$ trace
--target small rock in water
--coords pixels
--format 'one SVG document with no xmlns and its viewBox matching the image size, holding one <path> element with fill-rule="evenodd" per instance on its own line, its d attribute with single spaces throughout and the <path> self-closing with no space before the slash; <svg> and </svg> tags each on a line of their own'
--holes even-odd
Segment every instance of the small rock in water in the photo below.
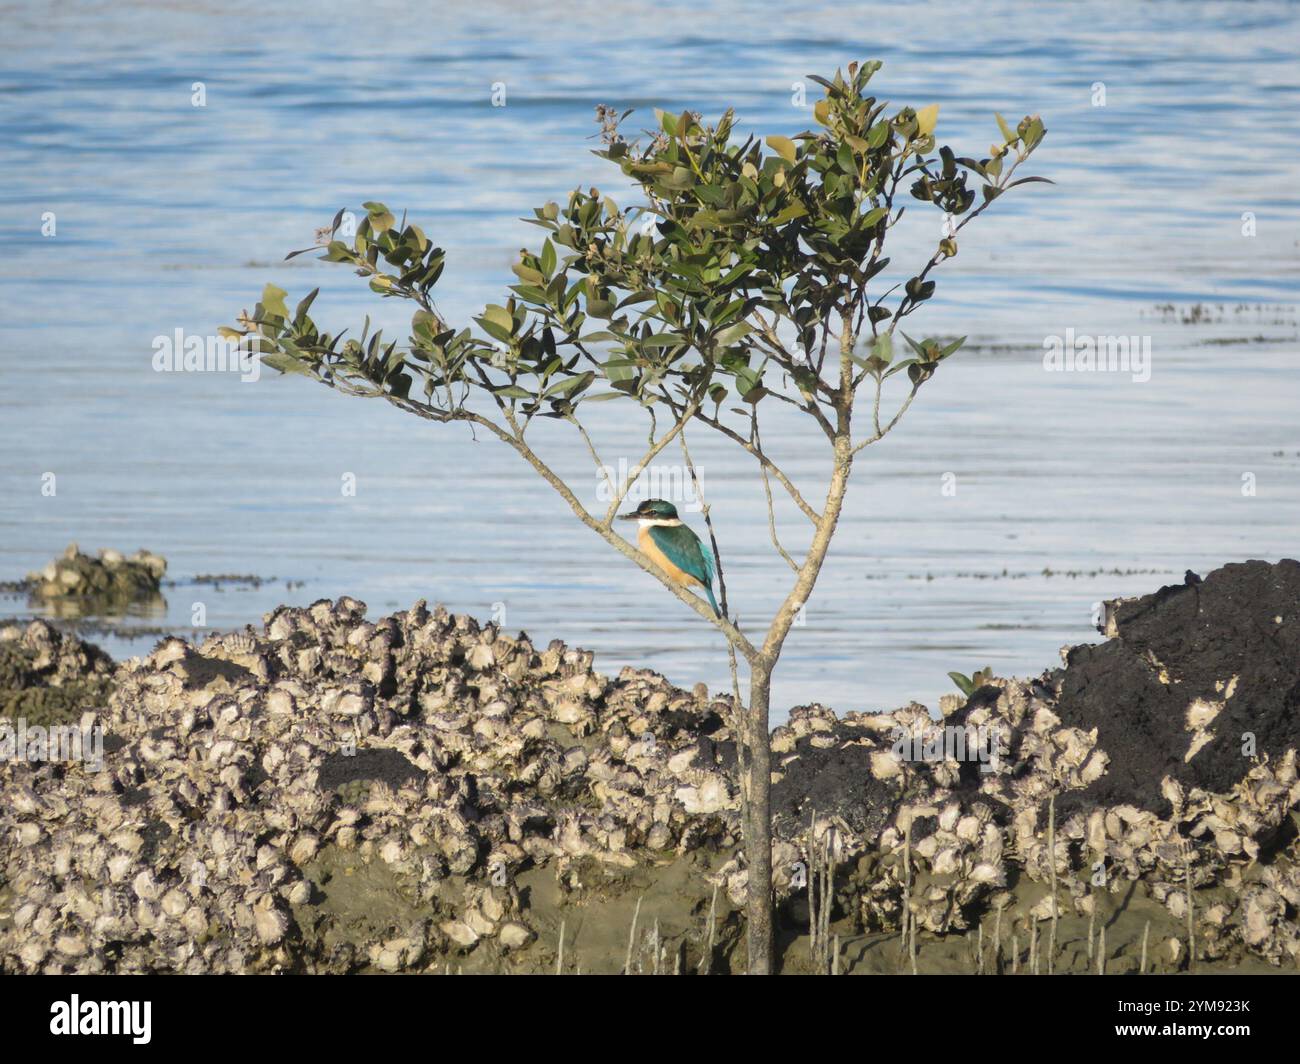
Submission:
<svg viewBox="0 0 1300 1064">
<path fill-rule="evenodd" d="M 157 595 L 167 568 L 166 559 L 142 549 L 127 557 L 113 548 L 101 550 L 97 559 L 81 553 L 76 543 L 71 543 L 61 557 L 27 576 L 29 589 L 34 597 L 45 600 L 76 599 L 109 607 Z"/>
</svg>

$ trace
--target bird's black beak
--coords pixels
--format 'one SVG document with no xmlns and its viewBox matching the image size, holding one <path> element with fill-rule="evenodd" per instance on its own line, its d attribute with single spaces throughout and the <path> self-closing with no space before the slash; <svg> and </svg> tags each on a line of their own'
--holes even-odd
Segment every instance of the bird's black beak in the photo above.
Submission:
<svg viewBox="0 0 1300 1064">
<path fill-rule="evenodd" d="M 634 511 L 632 512 L 618 515 L 618 519 L 623 520 L 631 520 L 639 518 L 641 516 L 638 512 Z"/>
</svg>

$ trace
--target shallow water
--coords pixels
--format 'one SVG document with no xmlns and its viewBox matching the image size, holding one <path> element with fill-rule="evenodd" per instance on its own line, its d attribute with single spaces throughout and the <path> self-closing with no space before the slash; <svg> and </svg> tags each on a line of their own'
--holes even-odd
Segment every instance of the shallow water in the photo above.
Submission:
<svg viewBox="0 0 1300 1064">
<path fill-rule="evenodd" d="M 75 540 L 85 549 L 149 547 L 172 562 L 162 612 L 120 622 L 189 631 L 196 601 L 213 629 L 255 623 L 273 605 L 351 593 L 378 615 L 423 597 L 484 618 L 503 608 L 506 627 L 595 648 L 600 668 L 650 664 L 681 684 L 729 685 L 721 638 L 574 522 L 563 503 L 502 447 L 298 380 L 152 372 L 154 336 L 214 331 L 274 280 L 297 298 L 319 283 L 317 316 L 340 328 L 365 316 L 402 330 L 408 313 L 374 298 L 351 274 L 308 258 L 280 262 L 341 208 L 375 197 L 410 215 L 451 252 L 439 306 L 456 321 L 500 296 L 516 249 L 536 233 L 518 217 L 578 184 L 619 184 L 589 149 L 594 104 L 716 112 L 733 103 L 752 129 L 793 134 L 812 120 L 792 105 L 792 83 L 858 57 L 881 57 L 880 92 L 897 101 L 941 104 L 939 135 L 975 155 L 992 139 L 993 114 L 1042 113 L 1050 132 L 1033 169 L 1059 182 L 1016 191 L 963 233 L 959 257 L 940 271 L 937 297 L 911 320 L 925 334 L 970 334 L 968 349 L 946 364 L 893 435 L 864 453 L 831 559 L 781 662 L 775 709 L 817 698 L 842 710 L 938 700 L 950 670 L 1032 673 L 1053 662 L 1060 645 L 1093 640 L 1092 604 L 1244 558 L 1295 556 L 1300 503 L 1296 305 L 1299 283 L 1300 8 L 1290 4 L 1018 5 L 997 1 L 899 17 L 897 5 L 724 4 L 474 5 L 471 11 L 412 14 L 412 5 L 316 3 L 295 13 L 258 4 L 0 4 L 13 47 L 0 60 L 0 275 L 7 311 L 0 323 L 0 580 L 21 577 Z M 690 442 L 719 531 L 732 602 L 745 622 L 770 616 L 791 575 L 771 548 L 751 461 L 697 434 Z M 1045 373 L 1043 340 L 1066 331 L 1151 337 L 1151 375 Z M 765 437 L 813 498 L 826 477 L 820 438 L 777 419 Z M 594 507 L 599 483 L 579 442 L 549 427 L 544 448 Z M 636 461 L 645 434 L 594 404 L 594 433 L 606 462 Z M 918 209 L 894 253 L 896 263 L 922 260 L 939 227 Z M 116 655 L 146 650 L 153 636 L 102 638 Z M 193 583 L 211 573 L 259 574 L 263 585 Z M 788 546 L 805 532 L 788 507 L 777 516 Z M 507 106 L 490 106 L 492 83 L 506 83 Z M 193 82 L 205 82 L 206 107 L 191 106 Z M 1209 305 L 1208 320 L 1182 321 L 1195 304 Z M 25 601 L 7 599 L 0 613 L 31 613 Z M 56 236 L 40 235 L 45 211 L 56 214 Z M 57 475 L 57 495 L 42 496 L 42 474 Z"/>
</svg>

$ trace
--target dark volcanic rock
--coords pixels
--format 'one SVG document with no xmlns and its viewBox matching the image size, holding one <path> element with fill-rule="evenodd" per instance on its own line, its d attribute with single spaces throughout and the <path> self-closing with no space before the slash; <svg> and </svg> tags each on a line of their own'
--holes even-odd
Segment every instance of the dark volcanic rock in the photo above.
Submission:
<svg viewBox="0 0 1300 1064">
<path fill-rule="evenodd" d="M 793 752 L 797 754 L 772 788 L 770 800 L 773 819 L 782 835 L 795 836 L 807 828 L 810 815 L 839 817 L 850 829 L 866 838 L 875 838 L 892 817 L 900 797 L 896 788 L 872 775 L 871 757 L 876 748 L 854 741 L 861 738 L 860 730 L 837 724 L 831 731 L 819 734 L 832 741 L 825 745 L 814 745 L 814 736 L 806 736 L 796 741 Z"/>
<path fill-rule="evenodd" d="M 1068 804 L 1096 805 L 1131 804 L 1165 814 L 1170 808 L 1159 787 L 1164 776 L 1217 793 L 1229 789 L 1250 765 L 1247 737 L 1254 736 L 1255 752 L 1276 757 L 1300 742 L 1300 562 L 1285 560 L 1276 564 L 1254 561 L 1224 566 L 1200 582 L 1192 580 L 1119 605 L 1112 616 L 1118 635 L 1100 646 L 1077 646 L 1069 654 L 1056 710 L 1065 725 L 1098 730 L 1098 745 L 1110 755 L 1108 772 Z M 1211 719 L 1200 731 L 1209 737 L 1189 759 L 1196 733 L 1189 725 L 1189 709 L 1199 701 Z"/>
</svg>

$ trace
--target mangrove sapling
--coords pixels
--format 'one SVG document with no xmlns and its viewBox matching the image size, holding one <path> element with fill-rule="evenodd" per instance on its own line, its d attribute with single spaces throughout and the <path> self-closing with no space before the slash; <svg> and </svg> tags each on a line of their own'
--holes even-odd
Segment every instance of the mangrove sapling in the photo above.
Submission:
<svg viewBox="0 0 1300 1064">
<path fill-rule="evenodd" d="M 905 810 L 903 858 L 904 872 L 903 894 L 902 899 L 903 921 L 899 947 L 900 960 L 907 953 L 911 926 L 911 849 L 912 815 L 910 810 Z"/>
<path fill-rule="evenodd" d="M 1053 974 L 1056 952 L 1058 920 L 1058 894 L 1056 869 L 1055 822 L 1055 794 L 1049 796 L 1048 848 L 1052 905 L 1047 967 L 1049 975 Z"/>
<path fill-rule="evenodd" d="M 809 938 L 810 958 L 813 971 L 819 974 L 827 974 L 832 966 L 830 924 L 834 902 L 834 828 L 828 824 L 821 836 L 816 833 L 816 809 L 810 813 L 807 848 L 808 865 L 807 878 L 807 893 L 809 909 Z"/>
<path fill-rule="evenodd" d="M 629 935 L 626 959 L 623 971 L 623 975 L 632 975 L 632 964 L 636 939 L 637 926 L 640 910 L 644 895 L 637 899 L 633 914 Z"/>
<path fill-rule="evenodd" d="M 994 947 L 993 970 L 994 974 L 1001 974 L 1002 941 L 1001 930 L 1002 915 L 1004 904 L 1000 900 L 996 907 L 994 931 Z"/>
<path fill-rule="evenodd" d="M 914 912 L 909 919 L 910 936 L 909 937 L 909 952 L 911 975 L 918 975 L 917 955 L 918 953 L 917 936 L 917 921 Z"/>
<path fill-rule="evenodd" d="M 1087 945 L 1087 957 L 1090 964 L 1094 958 L 1094 946 L 1095 924 L 1097 900 L 1090 885 L 1088 892 L 1087 901 L 1089 908 L 1088 938 Z"/>
<path fill-rule="evenodd" d="M 749 972 L 772 971 L 770 682 L 791 628 L 813 593 L 838 524 L 856 456 L 894 430 L 921 388 L 960 347 L 964 338 L 914 340 L 901 324 L 935 294 L 934 269 L 958 254 L 959 233 L 1009 190 L 1043 178 L 1017 175 L 1046 134 L 1041 119 L 1029 115 L 1013 126 L 997 116 L 998 135 L 984 157 L 960 156 L 935 140 L 938 105 L 894 107 L 868 90 L 880 63 L 873 60 L 815 80 L 826 92 L 813 108 L 814 130 L 739 139 L 731 110 L 711 125 L 694 113 L 662 114 L 644 139 L 626 139 L 620 128 L 627 116 L 601 107 L 602 156 L 642 198 L 626 207 L 593 187 L 535 209 L 529 221 L 544 231 L 540 246 L 520 251 L 509 294 L 473 318 L 478 331 L 443 317 L 433 295 L 447 256 L 421 229 L 373 200 L 353 232 L 340 211 L 320 244 L 323 259 L 352 267 L 380 297 L 409 300 L 415 307 L 405 343 L 365 326 L 354 333 L 325 331 L 311 315 L 316 290 L 290 309 L 283 290 L 268 284 L 253 313 L 223 332 L 275 369 L 306 375 L 346 394 L 382 398 L 421 419 L 462 424 L 513 449 L 588 528 L 721 632 L 748 672 L 748 707 L 733 687 L 741 747 L 742 824 L 748 880 L 746 936 Z M 793 577 L 765 628 L 743 627 L 730 609 L 715 610 L 674 581 L 613 526 L 621 504 L 647 465 L 689 430 L 715 433 L 751 456 L 766 487 L 773 544 Z M 591 509 L 539 452 L 533 423 L 546 418 L 573 429 L 598 469 L 608 470 L 590 430 L 590 404 L 607 400 L 644 412 L 650 429 L 646 449 L 622 484 L 609 479 L 610 505 Z M 815 506 L 766 450 L 759 420 L 778 403 L 797 412 L 823 444 L 825 495 Z M 923 221 L 937 236 L 933 253 L 915 268 L 890 271 L 885 241 L 904 218 L 903 193 L 944 213 L 946 225 Z M 779 543 L 770 501 L 774 481 L 811 527 L 795 551 Z M 886 387 L 907 386 L 882 416 Z"/>
<path fill-rule="evenodd" d="M 698 970 L 699 974 L 704 975 L 710 974 L 712 958 L 715 927 L 715 920 L 718 886 L 715 882 L 712 893 L 707 921 L 707 932 Z"/>
</svg>

